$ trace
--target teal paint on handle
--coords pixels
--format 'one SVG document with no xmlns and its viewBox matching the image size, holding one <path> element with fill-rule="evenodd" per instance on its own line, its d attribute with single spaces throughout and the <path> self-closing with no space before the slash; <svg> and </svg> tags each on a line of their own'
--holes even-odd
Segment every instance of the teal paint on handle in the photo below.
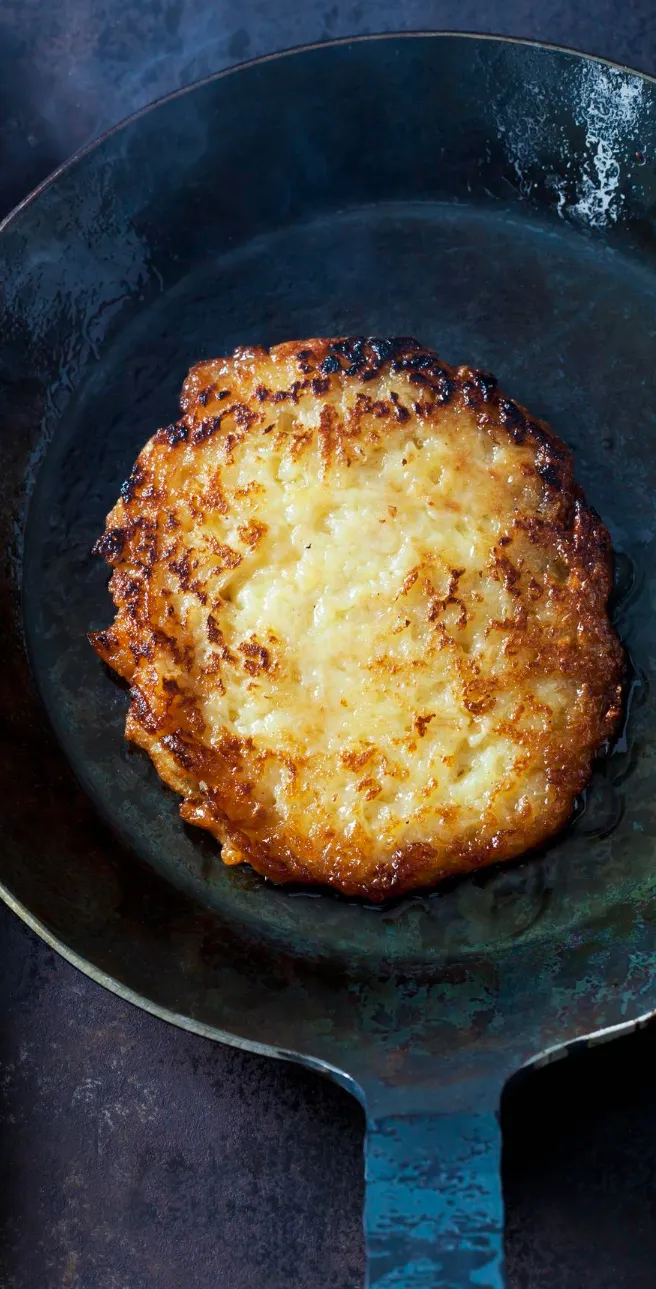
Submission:
<svg viewBox="0 0 656 1289">
<path fill-rule="evenodd" d="M 365 1233 L 368 1257 L 368 1289 L 504 1289 L 503 1206 L 500 1169 L 501 1139 L 498 1118 L 492 1111 L 446 1115 L 393 1116 L 369 1120 L 366 1143 L 366 1172 Z"/>
</svg>

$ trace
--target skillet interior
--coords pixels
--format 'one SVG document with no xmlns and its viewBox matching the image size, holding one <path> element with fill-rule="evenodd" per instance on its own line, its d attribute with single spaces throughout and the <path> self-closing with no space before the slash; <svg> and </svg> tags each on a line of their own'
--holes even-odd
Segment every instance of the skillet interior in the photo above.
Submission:
<svg viewBox="0 0 656 1289">
<path fill-rule="evenodd" d="M 652 499 L 643 481 L 635 432 L 643 433 L 656 408 L 644 405 L 656 303 L 656 282 L 648 272 L 567 228 L 555 230 L 509 212 L 408 204 L 360 209 L 276 232 L 197 270 L 138 311 L 79 390 L 40 471 L 30 509 L 25 552 L 25 618 L 32 661 L 51 720 L 80 781 L 128 845 L 168 878 L 208 905 L 298 948 L 323 941 L 327 947 L 375 956 L 383 944 L 401 961 L 469 950 L 518 932 L 553 936 L 589 916 L 627 876 L 623 856 L 629 839 L 632 881 L 651 878 L 651 851 L 641 874 L 634 824 L 645 821 L 645 802 L 615 786 L 632 752 L 619 750 L 599 766 L 583 814 L 558 843 L 530 860 L 459 882 L 433 896 L 402 900 L 382 913 L 328 895 L 292 897 L 251 873 L 224 867 L 217 847 L 180 823 L 177 797 L 163 788 L 145 757 L 123 742 L 126 695 L 91 654 L 84 632 L 107 625 L 111 617 L 106 566 L 89 552 L 137 452 L 155 427 L 175 419 L 180 381 L 193 360 L 249 343 L 325 333 L 418 334 L 452 361 L 473 361 L 495 371 L 520 400 L 554 422 L 573 448 L 586 491 L 611 528 L 623 581 L 650 567 L 642 536 L 652 520 Z M 618 614 L 624 637 L 640 666 L 642 651 L 639 630 L 650 591 L 644 576 Z M 628 724 L 631 750 L 635 747 L 637 710 Z"/>
</svg>

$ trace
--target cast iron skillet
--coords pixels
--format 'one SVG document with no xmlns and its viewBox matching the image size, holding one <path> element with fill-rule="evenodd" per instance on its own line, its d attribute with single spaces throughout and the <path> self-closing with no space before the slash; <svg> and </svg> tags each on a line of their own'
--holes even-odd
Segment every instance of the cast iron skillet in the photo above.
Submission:
<svg viewBox="0 0 656 1289">
<path fill-rule="evenodd" d="M 526 43 L 464 36 L 409 36 L 339 43 L 263 60 L 174 95 L 133 118 L 61 169 L 7 220 L 0 235 L 4 309 L 0 347 L 0 531 L 3 538 L 0 761 L 3 897 L 41 935 L 94 978 L 161 1016 L 215 1038 L 304 1062 L 333 1076 L 365 1102 L 368 1123 L 366 1228 L 370 1286 L 503 1286 L 498 1110 L 503 1081 L 519 1066 L 577 1038 L 633 1022 L 656 1007 L 656 867 L 654 658 L 656 402 L 653 374 L 656 321 L 656 82 L 600 61 Z M 451 360 L 493 369 L 511 394 L 550 421 L 575 452 L 579 477 L 610 529 L 617 555 L 614 614 L 632 658 L 628 728 L 600 763 L 575 823 L 543 853 L 378 910 L 336 897 L 276 889 L 246 870 L 225 869 L 214 844 L 180 824 L 175 801 L 145 758 L 122 742 L 127 696 L 99 664 L 84 635 L 110 621 L 106 571 L 89 550 L 140 446 L 156 427 L 173 419 L 181 380 L 191 362 L 245 343 L 339 333 L 414 334 Z"/>
</svg>

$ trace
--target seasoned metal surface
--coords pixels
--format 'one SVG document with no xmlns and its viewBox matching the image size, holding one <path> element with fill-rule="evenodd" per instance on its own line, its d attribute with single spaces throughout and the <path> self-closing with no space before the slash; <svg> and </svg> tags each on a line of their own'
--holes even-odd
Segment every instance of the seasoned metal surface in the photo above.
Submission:
<svg viewBox="0 0 656 1289">
<path fill-rule="evenodd" d="M 3 234 L 9 326 L 2 350 L 5 518 L 11 518 L 13 566 L 7 571 L 6 600 L 25 559 L 25 622 L 33 667 L 53 724 L 89 796 L 143 863 L 121 849 L 80 793 L 43 725 L 13 638 L 3 639 L 7 732 L 1 751 L 5 781 L 24 785 L 6 804 L 8 839 L 2 870 L 8 889 L 50 933 L 121 986 L 195 1027 L 294 1052 L 354 1079 L 368 1097 L 372 1127 L 391 1114 L 493 1112 L 504 1077 L 530 1056 L 585 1032 L 631 1019 L 654 1006 L 652 904 L 650 618 L 646 613 L 653 567 L 653 393 L 648 381 L 655 283 L 649 222 L 654 199 L 654 90 L 645 82 L 555 53 L 487 42 L 412 40 L 356 45 L 266 64 L 174 100 L 111 138 L 40 195 Z M 123 753 L 119 735 L 124 698 L 79 647 L 80 633 L 103 608 L 103 581 L 87 554 L 89 537 L 152 423 L 154 382 L 164 407 L 187 359 L 181 333 L 193 359 L 243 339 L 271 340 L 320 330 L 417 331 L 449 357 L 496 368 L 508 388 L 549 419 L 575 450 L 582 480 L 620 549 L 616 613 L 634 660 L 634 700 L 626 737 L 600 769 L 585 812 L 557 846 L 528 863 L 378 912 L 326 897 L 291 897 L 221 868 L 212 851 L 182 833 L 170 803 L 142 761 Z M 477 1284 L 500 1284 L 497 1235 L 480 1254 Z M 410 1209 L 386 1235 L 398 1261 L 412 1223 Z M 258 188 L 235 182 L 236 158 L 249 150 Z M 260 113 L 267 98 L 285 105 L 263 142 Z M 329 59 L 332 96 L 312 98 Z M 24 542 L 25 477 L 32 496 Z"/>
<path fill-rule="evenodd" d="M 636 0 L 628 7 L 620 0 L 606 0 L 601 11 L 597 0 L 579 0 L 575 6 L 548 0 L 407 0 L 402 4 L 379 0 L 374 7 L 359 0 L 316 0 L 300 7 L 287 0 L 224 0 L 217 6 L 200 0 L 141 0 L 137 9 L 125 0 L 110 0 L 98 7 L 85 0 L 70 0 L 66 8 L 36 0 L 6 0 L 2 7 L 0 52 L 3 131 L 0 140 L 0 195 L 3 212 L 13 205 L 76 149 L 154 99 L 239 62 L 303 44 L 386 31 L 460 30 L 545 40 L 601 56 L 653 73 L 656 37 L 650 0 Z"/>
</svg>

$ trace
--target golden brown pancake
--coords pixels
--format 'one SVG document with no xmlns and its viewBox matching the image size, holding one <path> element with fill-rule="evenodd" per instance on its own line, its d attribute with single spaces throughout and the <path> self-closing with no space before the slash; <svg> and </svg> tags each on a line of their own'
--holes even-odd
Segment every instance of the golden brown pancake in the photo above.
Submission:
<svg viewBox="0 0 656 1289">
<path fill-rule="evenodd" d="M 592 758 L 615 730 L 621 707 L 623 652 L 607 617 L 612 560 L 608 533 L 574 481 L 570 452 L 548 427 L 498 392 L 495 378 L 466 367 L 452 368 L 412 339 L 354 339 L 291 342 L 272 349 L 250 348 L 193 367 L 183 387 L 181 420 L 158 431 L 143 449 L 96 546 L 114 569 L 110 586 L 117 612 L 112 626 L 89 637 L 96 651 L 132 688 L 125 735 L 148 752 L 163 780 L 182 796 L 181 816 L 216 836 L 227 864 L 246 862 L 276 882 L 320 883 L 376 900 L 521 854 L 563 828 L 590 773 Z"/>
</svg>

